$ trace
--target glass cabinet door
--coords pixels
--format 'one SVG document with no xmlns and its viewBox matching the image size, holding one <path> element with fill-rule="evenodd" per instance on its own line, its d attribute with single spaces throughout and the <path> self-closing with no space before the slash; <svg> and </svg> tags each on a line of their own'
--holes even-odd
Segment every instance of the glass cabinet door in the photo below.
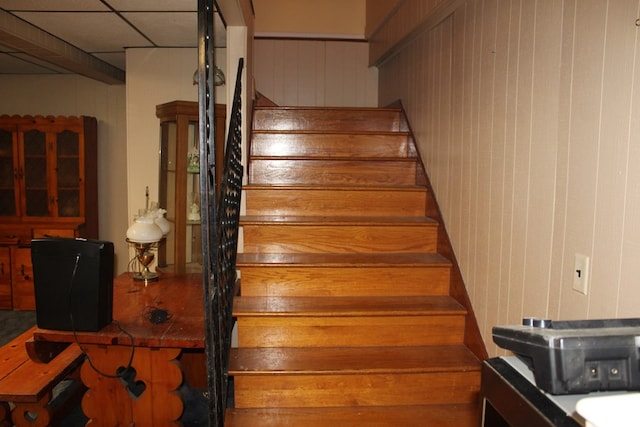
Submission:
<svg viewBox="0 0 640 427">
<path fill-rule="evenodd" d="M 160 156 L 159 199 L 159 206 L 167 211 L 166 216 L 167 220 L 171 223 L 171 229 L 164 240 L 160 245 L 158 249 L 158 267 L 166 267 L 175 263 L 175 232 L 176 228 L 175 207 L 176 157 L 176 122 L 162 122 L 161 127 Z"/>
<path fill-rule="evenodd" d="M 23 162 L 22 166 L 24 191 L 24 213 L 26 216 L 43 217 L 50 215 L 49 207 L 51 202 L 47 185 L 47 164 L 46 141 L 46 133 L 39 130 L 24 131 L 22 144 Z"/>
<path fill-rule="evenodd" d="M 158 248 L 158 266 L 180 273 L 191 271 L 201 271 L 202 265 L 201 229 L 199 175 L 199 131 L 197 102 L 176 101 L 157 106 L 156 113 L 160 121 L 160 168 L 158 201 L 160 207 L 166 209 L 166 217 L 172 225 L 171 230 Z"/>
<path fill-rule="evenodd" d="M 56 134 L 56 140 L 54 145 L 56 152 L 55 158 L 57 162 L 55 166 L 57 185 L 57 194 L 55 198 L 57 209 L 56 216 L 63 217 L 79 217 L 85 214 L 81 210 L 82 204 L 80 198 L 83 193 L 81 186 L 82 182 L 80 170 L 81 159 L 80 158 L 80 134 L 69 130 L 65 130 Z"/>
<path fill-rule="evenodd" d="M 190 121 L 188 124 L 187 143 L 187 201 L 186 206 L 187 210 L 186 251 L 186 263 L 194 263 L 200 266 L 202 262 L 202 249 L 201 244 L 202 238 L 200 209 L 201 205 L 200 200 L 200 178 L 198 128 L 198 123 Z"/>
<path fill-rule="evenodd" d="M 198 103 L 189 101 L 173 101 L 156 106 L 156 115 L 160 121 L 160 147 L 159 206 L 167 210 L 166 218 L 172 223 L 172 230 L 158 248 L 158 266 L 167 268 L 179 273 L 190 271 L 202 271 L 202 239 L 200 190 L 199 127 L 199 116 Z M 226 106 L 221 104 L 215 104 L 216 140 L 220 141 L 218 148 L 224 147 L 224 130 Z M 217 167 L 215 173 L 220 173 L 223 167 Z M 220 153 L 216 153 L 216 163 Z M 216 184 L 220 181 L 217 177 Z"/>
<path fill-rule="evenodd" d="M 16 178 L 19 168 L 15 147 L 17 146 L 16 133 L 7 129 L 0 129 L 0 216 L 18 216 L 18 210 L 16 182 Z"/>
</svg>

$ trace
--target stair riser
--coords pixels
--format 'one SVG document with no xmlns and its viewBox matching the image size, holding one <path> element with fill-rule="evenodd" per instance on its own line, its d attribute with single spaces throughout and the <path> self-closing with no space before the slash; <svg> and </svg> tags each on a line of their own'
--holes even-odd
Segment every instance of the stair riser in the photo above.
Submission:
<svg viewBox="0 0 640 427">
<path fill-rule="evenodd" d="M 239 335 L 238 347 L 322 347 L 363 346 L 451 345 L 463 343 L 464 316 L 458 315 L 410 316 L 391 316 L 332 317 L 246 316 L 240 316 L 237 320 Z"/>
<path fill-rule="evenodd" d="M 416 181 L 416 166 L 414 161 L 369 160 L 365 161 L 337 160 L 275 159 L 252 159 L 249 168 L 249 182 L 253 184 L 266 185 L 414 185 Z"/>
<path fill-rule="evenodd" d="M 408 138 L 406 134 L 342 134 L 320 133 L 298 133 L 254 132 L 252 136 L 251 145 L 252 156 L 273 157 L 279 156 L 298 157 L 364 157 L 368 158 L 381 157 L 409 157 Z"/>
<path fill-rule="evenodd" d="M 290 225 L 243 225 L 244 245 L 244 251 L 251 253 L 380 253 L 384 252 L 405 253 L 428 253 L 435 252 L 437 247 L 437 227 L 430 224 L 414 226 L 378 226 L 374 225 L 352 226 L 342 225 L 338 226 Z"/>
<path fill-rule="evenodd" d="M 400 130 L 400 112 L 396 110 L 350 109 L 338 110 L 308 109 L 303 108 L 297 109 L 269 109 L 257 108 L 254 112 L 252 130 L 303 130 L 316 131 L 320 130 L 361 131 L 368 131 L 391 132 Z"/>
<path fill-rule="evenodd" d="M 426 193 L 421 191 L 405 191 L 355 190 L 351 191 L 300 189 L 289 188 L 285 189 L 257 189 L 245 188 L 246 215 L 321 216 L 392 216 L 396 217 L 409 216 L 425 216 L 426 202 Z"/>
<path fill-rule="evenodd" d="M 448 295 L 449 289 L 450 268 L 446 267 L 402 268 L 358 267 L 341 268 L 321 267 L 304 268 L 288 267 L 257 267 L 239 266 L 241 272 L 242 296 L 411 296 Z"/>
<path fill-rule="evenodd" d="M 236 408 L 297 407 L 380 406 L 467 403 L 476 402 L 479 390 L 480 374 L 476 371 L 471 372 L 444 372 L 407 374 L 329 375 L 253 375 L 249 376 L 239 375 L 234 377 L 234 391 Z"/>
<path fill-rule="evenodd" d="M 273 409 L 265 408 L 228 408 L 225 417 L 225 427 L 279 427 L 292 426 L 316 427 L 339 426 L 385 427 L 432 426 L 477 427 L 480 414 L 479 406 L 475 402 L 468 404 L 424 405 L 399 406 L 361 407 L 295 408 L 277 408 Z"/>
</svg>

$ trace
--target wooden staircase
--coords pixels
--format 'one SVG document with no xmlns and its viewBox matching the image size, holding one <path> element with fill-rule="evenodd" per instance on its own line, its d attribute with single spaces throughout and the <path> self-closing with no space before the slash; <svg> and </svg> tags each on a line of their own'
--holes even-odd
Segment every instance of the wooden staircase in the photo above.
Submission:
<svg viewBox="0 0 640 427">
<path fill-rule="evenodd" d="M 473 337 L 475 321 L 464 293 L 454 286 L 455 263 L 440 253 L 443 239 L 441 222 L 426 215 L 435 203 L 401 109 L 345 109 L 272 107 L 255 107 L 245 194 L 246 215 L 241 218 L 244 246 L 237 263 L 241 278 L 241 295 L 233 301 L 238 331 L 238 348 L 232 349 L 229 373 L 234 379 L 235 408 L 227 409 L 225 426 L 478 426 L 481 350 L 466 345 Z"/>
</svg>

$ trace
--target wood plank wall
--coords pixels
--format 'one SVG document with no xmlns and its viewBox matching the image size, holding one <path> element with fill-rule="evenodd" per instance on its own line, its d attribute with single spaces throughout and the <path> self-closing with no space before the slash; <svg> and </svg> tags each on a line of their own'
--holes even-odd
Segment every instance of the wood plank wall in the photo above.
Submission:
<svg viewBox="0 0 640 427">
<path fill-rule="evenodd" d="M 255 39 L 254 52 L 256 89 L 279 105 L 286 106 L 344 106 L 373 107 L 377 106 L 377 68 L 368 66 L 368 44 L 363 42 L 307 40 Z"/>
<path fill-rule="evenodd" d="M 519 323 L 524 316 L 570 319 L 621 317 L 640 317 L 640 166 L 640 47 L 639 32 L 640 2 L 636 0 L 468 0 L 437 27 L 419 34 L 379 65 L 379 102 L 382 106 L 401 98 L 408 112 L 435 189 L 490 353 L 503 353 L 491 343 L 492 325 Z M 591 257 L 590 283 L 587 296 L 573 290 L 574 258 L 577 252 Z M 421 13 L 415 1 L 403 1 L 399 8 L 404 16 Z M 389 34 L 403 22 L 392 17 L 386 24 Z"/>
</svg>

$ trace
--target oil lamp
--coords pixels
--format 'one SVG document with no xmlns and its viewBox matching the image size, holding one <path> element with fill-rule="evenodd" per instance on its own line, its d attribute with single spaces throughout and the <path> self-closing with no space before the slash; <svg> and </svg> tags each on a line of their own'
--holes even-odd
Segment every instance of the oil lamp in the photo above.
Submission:
<svg viewBox="0 0 640 427">
<path fill-rule="evenodd" d="M 170 230 L 170 225 L 164 216 L 166 210 L 159 208 L 154 204 L 154 209 L 149 210 L 148 193 L 147 187 L 147 207 L 141 210 L 131 226 L 127 229 L 126 236 L 126 241 L 132 245 L 137 253 L 135 258 L 142 267 L 142 269 L 134 274 L 133 279 L 137 281 L 142 281 L 146 284 L 159 280 L 158 273 L 150 271 L 149 266 L 155 258 L 153 251 Z"/>
</svg>

